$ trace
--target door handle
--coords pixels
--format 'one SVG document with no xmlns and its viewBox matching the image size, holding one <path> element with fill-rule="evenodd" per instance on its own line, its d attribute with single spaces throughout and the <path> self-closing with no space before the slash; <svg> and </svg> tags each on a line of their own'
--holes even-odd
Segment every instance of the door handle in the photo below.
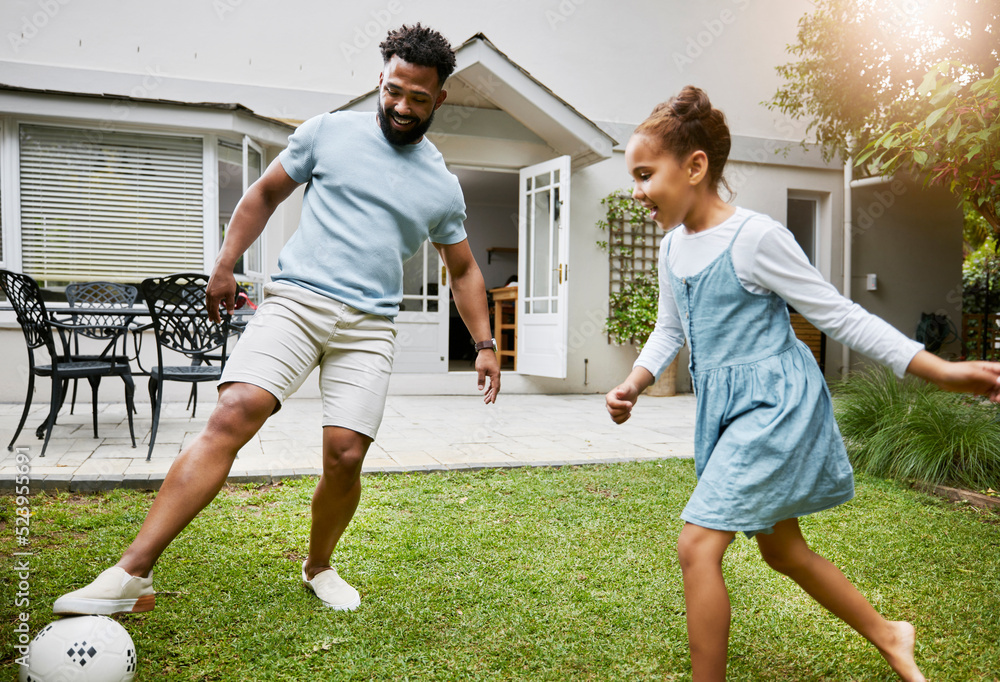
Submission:
<svg viewBox="0 0 1000 682">
<path fill-rule="evenodd" d="M 442 265 L 441 270 L 441 283 L 440 281 L 441 288 L 447 286 L 447 267 Z"/>
</svg>

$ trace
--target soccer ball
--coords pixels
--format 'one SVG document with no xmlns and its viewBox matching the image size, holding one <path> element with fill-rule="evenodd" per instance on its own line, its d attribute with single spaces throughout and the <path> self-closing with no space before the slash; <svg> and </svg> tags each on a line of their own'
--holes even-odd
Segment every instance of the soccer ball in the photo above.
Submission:
<svg viewBox="0 0 1000 682">
<path fill-rule="evenodd" d="M 28 648 L 28 666 L 20 665 L 19 682 L 131 682 L 135 675 L 137 660 L 136 650 L 130 635 L 119 623 L 105 616 L 78 616 L 57 620 L 44 627 L 35 637 Z"/>
</svg>

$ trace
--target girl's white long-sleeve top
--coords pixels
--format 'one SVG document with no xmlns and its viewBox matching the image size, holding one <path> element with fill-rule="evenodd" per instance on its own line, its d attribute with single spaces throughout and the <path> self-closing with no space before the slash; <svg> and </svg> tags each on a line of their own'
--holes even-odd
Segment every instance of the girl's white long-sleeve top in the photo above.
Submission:
<svg viewBox="0 0 1000 682">
<path fill-rule="evenodd" d="M 668 266 L 677 278 L 695 275 L 709 265 L 733 243 L 732 260 L 737 277 L 746 290 L 758 294 L 774 292 L 819 329 L 833 339 L 889 367 L 900 378 L 923 345 L 907 337 L 886 322 L 840 294 L 809 261 L 789 230 L 768 216 L 737 207 L 734 215 L 719 225 L 699 232 L 690 232 L 682 225 L 669 232 L 662 240 L 659 253 L 659 305 L 656 325 L 634 366 L 643 367 L 657 377 L 668 366 L 685 342 L 684 332 L 668 274 Z M 737 230 L 745 220 L 745 225 L 737 236 Z"/>
</svg>

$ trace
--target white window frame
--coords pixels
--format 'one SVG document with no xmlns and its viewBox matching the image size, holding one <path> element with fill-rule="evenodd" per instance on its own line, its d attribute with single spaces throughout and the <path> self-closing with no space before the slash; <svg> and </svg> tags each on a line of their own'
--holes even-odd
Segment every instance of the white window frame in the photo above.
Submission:
<svg viewBox="0 0 1000 682">
<path fill-rule="evenodd" d="M 0 117 L 0 214 L 3 243 L 3 249 L 0 253 L 0 267 L 17 271 L 23 271 L 22 235 L 21 230 L 20 147 L 20 130 L 22 125 L 60 127 L 72 130 L 103 130 L 100 122 L 88 119 L 70 119 L 63 117 L 38 117 L 12 114 Z M 221 246 L 218 237 L 218 199 L 217 195 L 218 175 L 216 145 L 219 139 L 227 138 L 225 134 L 180 130 L 165 130 L 143 125 L 128 125 L 116 122 L 113 131 L 144 135 L 195 138 L 201 140 L 203 161 L 202 224 L 203 256 L 202 269 L 209 273 Z M 261 155 L 261 173 L 266 169 L 266 154 L 263 145 L 244 134 L 241 141 L 243 149 L 243 190 L 247 188 L 249 153 L 251 147 Z M 247 272 L 246 277 L 252 281 L 264 281 L 267 268 L 267 239 L 263 234 L 260 238 L 261 270 Z"/>
<path fill-rule="evenodd" d="M 9 127 L 4 117 L 0 117 L 0 268 L 8 269 L 8 263 L 10 259 L 11 247 L 10 243 L 11 227 L 12 223 L 9 217 L 7 206 L 10 202 L 10 165 L 6 151 L 9 146 L 6 136 L 6 132 Z"/>
<path fill-rule="evenodd" d="M 265 280 L 266 249 L 267 245 L 266 236 L 267 232 L 266 227 L 255 241 L 248 249 L 244 257 L 244 275 L 249 281 L 262 286 Z M 260 158 L 260 171 L 258 177 L 262 176 L 266 169 L 266 159 L 263 147 L 255 142 L 249 136 L 243 135 L 243 158 L 242 175 L 243 195 L 245 195 L 251 183 L 249 177 L 249 154 L 251 149 L 257 152 Z M 259 261 L 259 269 L 251 269 L 249 256 L 250 252 L 254 248 L 258 249 Z"/>
<path fill-rule="evenodd" d="M 789 188 L 786 193 L 786 208 L 788 199 L 801 199 L 815 202 L 814 225 L 814 233 L 813 238 L 814 244 L 813 263 L 827 281 L 831 281 L 832 273 L 832 209 L 831 194 L 827 191 L 799 189 Z"/>
</svg>

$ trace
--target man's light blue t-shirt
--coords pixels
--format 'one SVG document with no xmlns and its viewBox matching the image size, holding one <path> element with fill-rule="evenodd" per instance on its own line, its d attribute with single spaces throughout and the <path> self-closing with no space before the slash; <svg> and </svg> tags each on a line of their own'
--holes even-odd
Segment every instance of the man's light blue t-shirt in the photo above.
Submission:
<svg viewBox="0 0 1000 682">
<path fill-rule="evenodd" d="M 425 138 L 416 144 L 399 146 L 388 143 L 378 126 L 374 112 L 339 112 L 319 115 L 304 122 L 289 138 L 288 146 L 277 157 L 287 174 L 295 181 L 306 184 L 299 227 L 279 253 L 279 271 L 272 279 L 299 285 L 368 313 L 396 317 L 403 290 L 403 262 L 416 252 L 427 238 L 438 244 L 456 244 L 466 239 L 464 198 L 457 178 L 447 170 L 440 152 Z"/>
</svg>

